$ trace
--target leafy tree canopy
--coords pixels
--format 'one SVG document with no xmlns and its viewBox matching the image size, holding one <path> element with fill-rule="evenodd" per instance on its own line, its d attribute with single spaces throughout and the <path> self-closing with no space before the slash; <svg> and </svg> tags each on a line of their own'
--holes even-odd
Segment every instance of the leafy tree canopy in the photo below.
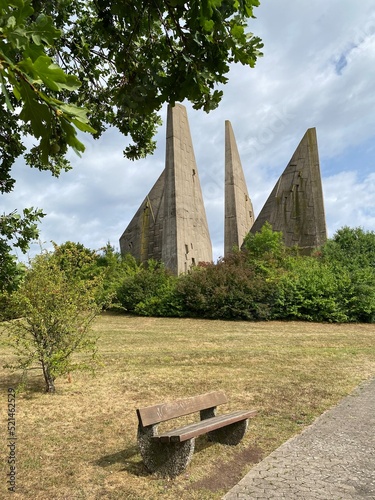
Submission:
<svg viewBox="0 0 375 500">
<path fill-rule="evenodd" d="M 359 227 L 353 228 L 345 226 L 336 232 L 333 238 L 327 242 L 323 248 L 323 257 L 327 260 L 336 261 L 347 266 L 352 270 L 368 267 L 375 271 L 375 232 L 371 231 L 366 231 Z"/>
<path fill-rule="evenodd" d="M 3 102 L 14 117 L 13 94 L 21 108 L 17 116 L 29 125 L 29 130 L 40 142 L 31 159 L 46 164 L 48 159 L 65 147 L 67 143 L 79 152 L 82 148 L 74 133 L 73 124 L 81 130 L 94 132 L 87 122 L 84 106 L 90 108 L 90 121 L 99 136 L 108 125 L 114 125 L 126 135 L 131 135 L 134 143 L 124 151 L 129 158 L 135 159 L 152 152 L 155 146 L 152 140 L 159 122 L 158 112 L 163 104 L 189 99 L 196 109 L 212 110 L 219 104 L 222 94 L 216 87 L 227 82 L 230 63 L 237 62 L 254 67 L 262 45 L 259 38 L 246 31 L 247 18 L 253 17 L 253 8 L 259 5 L 259 0 L 56 0 L 0 0 L 0 54 Z"/>
</svg>

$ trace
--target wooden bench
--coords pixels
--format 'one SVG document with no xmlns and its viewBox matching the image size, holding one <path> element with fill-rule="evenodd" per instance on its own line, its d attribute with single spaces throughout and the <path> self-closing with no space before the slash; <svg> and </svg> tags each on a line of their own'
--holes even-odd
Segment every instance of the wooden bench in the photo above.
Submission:
<svg viewBox="0 0 375 500">
<path fill-rule="evenodd" d="M 174 477 L 183 472 L 192 458 L 194 452 L 195 438 L 206 433 L 211 441 L 229 445 L 237 445 L 245 435 L 249 418 L 256 416 L 256 410 L 242 410 L 227 414 L 216 416 L 216 407 L 221 404 L 227 403 L 227 396 L 221 390 L 209 393 L 175 401 L 137 409 L 137 414 L 139 423 L 137 437 L 141 455 L 146 466 L 149 471 L 163 477 Z M 158 434 L 158 424 L 165 421 L 195 413 L 200 411 L 200 421 Z"/>
</svg>

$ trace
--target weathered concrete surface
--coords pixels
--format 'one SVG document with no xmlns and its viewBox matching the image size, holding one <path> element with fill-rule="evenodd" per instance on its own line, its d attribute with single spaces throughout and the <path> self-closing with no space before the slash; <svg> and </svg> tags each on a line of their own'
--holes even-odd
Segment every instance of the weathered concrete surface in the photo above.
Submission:
<svg viewBox="0 0 375 500">
<path fill-rule="evenodd" d="M 140 262 L 144 262 L 150 259 L 161 261 L 162 251 L 162 233 L 164 214 L 164 199 L 165 174 L 164 170 L 143 202 L 120 238 L 120 249 L 122 254 L 130 253 Z"/>
<path fill-rule="evenodd" d="M 267 220 L 275 231 L 282 231 L 286 246 L 291 247 L 296 245 L 309 251 L 325 243 L 327 236 L 321 179 L 316 132 L 315 127 L 307 130 L 304 136 L 283 173 L 280 177 L 251 229 L 252 234 L 259 231 Z"/>
<path fill-rule="evenodd" d="M 226 500 L 252 499 L 327 500 L 375 499 L 375 379 L 362 385 L 336 407 L 326 412 L 301 434 L 289 440 L 252 469 L 238 484 L 222 498 Z"/>
<path fill-rule="evenodd" d="M 252 203 L 248 193 L 247 187 L 231 123 L 227 120 L 225 123 L 225 213 L 224 236 L 224 257 L 232 252 L 234 247 L 240 248 L 246 235 L 250 230 L 254 222 L 254 213 Z"/>
<path fill-rule="evenodd" d="M 177 274 L 187 272 L 191 266 L 200 262 L 212 262 L 212 247 L 203 199 L 193 147 L 187 115 L 186 108 L 177 103 L 174 107 L 168 106 L 166 150 L 165 183 L 165 198 L 163 234 L 162 260 L 168 269 Z"/>
</svg>

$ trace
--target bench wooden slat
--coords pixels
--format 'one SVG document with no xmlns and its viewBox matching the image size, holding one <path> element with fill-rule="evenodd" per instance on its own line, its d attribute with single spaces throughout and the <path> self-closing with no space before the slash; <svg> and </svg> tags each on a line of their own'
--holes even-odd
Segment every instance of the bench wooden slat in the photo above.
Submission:
<svg viewBox="0 0 375 500">
<path fill-rule="evenodd" d="M 137 413 L 140 424 L 145 427 L 151 425 L 190 414 L 202 410 L 214 407 L 227 402 L 227 397 L 223 392 L 219 391 L 213 392 L 193 397 L 183 399 L 172 402 L 137 409 Z"/>
<path fill-rule="evenodd" d="M 230 414 L 221 415 L 205 420 L 172 430 L 157 436 L 153 436 L 152 440 L 166 443 L 171 442 L 182 442 L 187 440 L 218 429 L 231 424 L 256 416 L 257 410 L 241 410 Z"/>
</svg>

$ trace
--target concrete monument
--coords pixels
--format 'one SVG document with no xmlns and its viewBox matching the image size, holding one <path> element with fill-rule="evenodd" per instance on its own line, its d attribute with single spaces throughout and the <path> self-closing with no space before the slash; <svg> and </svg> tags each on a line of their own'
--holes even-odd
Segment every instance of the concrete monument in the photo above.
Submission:
<svg viewBox="0 0 375 500">
<path fill-rule="evenodd" d="M 144 200 L 120 239 L 121 254 L 131 253 L 139 262 L 144 262 L 151 258 L 164 263 L 167 268 L 176 274 L 188 272 L 192 265 L 212 261 L 212 248 L 192 141 L 185 107 L 179 104 L 168 107 L 165 169 Z M 282 231 L 285 244 L 289 247 L 297 245 L 307 252 L 323 244 L 327 238 L 323 198 L 316 133 L 314 128 L 308 129 L 255 221 L 253 207 L 248 191 L 231 123 L 226 120 L 225 127 L 225 203 L 224 256 L 228 255 L 235 247 L 241 248 L 246 233 L 259 231 L 267 220 L 275 231 Z"/>
<path fill-rule="evenodd" d="M 185 106 L 177 104 L 173 107 L 168 106 L 167 125 L 166 154 L 165 169 L 138 210 L 136 214 L 120 238 L 120 247 L 123 254 L 129 252 L 139 261 L 143 262 L 150 258 L 162 261 L 169 270 L 176 274 L 188 271 L 192 265 L 196 265 L 200 262 L 212 262 L 212 248 L 195 157 L 191 137 Z"/>
<path fill-rule="evenodd" d="M 326 241 L 327 237 L 321 178 L 318 151 L 316 132 L 315 128 L 309 128 L 305 134 L 284 171 L 280 177 L 251 229 L 251 234 L 259 231 L 267 220 L 275 231 L 282 231 L 285 245 L 289 247 L 297 245 L 308 252 L 321 245 Z"/>
<path fill-rule="evenodd" d="M 249 196 L 243 171 L 232 127 L 230 121 L 225 121 L 225 212 L 224 235 L 224 257 L 233 251 L 233 248 L 240 248 L 246 235 L 254 223 L 254 213 L 252 203 Z"/>
</svg>

